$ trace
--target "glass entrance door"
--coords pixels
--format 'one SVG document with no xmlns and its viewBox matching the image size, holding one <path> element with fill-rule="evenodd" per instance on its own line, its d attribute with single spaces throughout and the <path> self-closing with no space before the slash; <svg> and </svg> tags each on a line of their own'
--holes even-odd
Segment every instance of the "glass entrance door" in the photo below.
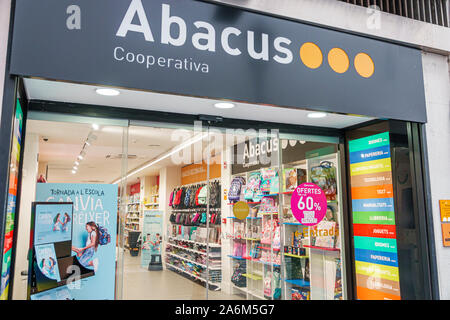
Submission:
<svg viewBox="0 0 450 320">
<path fill-rule="evenodd" d="M 337 300 L 346 298 L 344 248 L 345 227 L 343 222 L 340 162 L 340 152 L 337 138 L 299 135 L 287 135 L 275 130 L 249 130 L 225 128 L 212 124 L 198 122 L 191 126 L 185 126 L 157 123 L 132 122 L 129 128 L 128 145 L 128 171 L 126 181 L 123 226 L 123 299 L 188 299 L 307 300 Z"/>
</svg>

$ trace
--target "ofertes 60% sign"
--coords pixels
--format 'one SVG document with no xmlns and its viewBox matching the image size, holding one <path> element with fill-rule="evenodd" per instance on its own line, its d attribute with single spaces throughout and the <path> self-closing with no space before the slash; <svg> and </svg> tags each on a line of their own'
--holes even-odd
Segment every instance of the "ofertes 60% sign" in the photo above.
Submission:
<svg viewBox="0 0 450 320">
<path fill-rule="evenodd" d="M 294 190 L 291 200 L 291 207 L 294 217 L 303 225 L 308 226 L 312 226 L 316 225 L 322 221 L 326 214 L 327 208 L 327 199 L 322 189 L 314 183 L 303 183 Z"/>
</svg>

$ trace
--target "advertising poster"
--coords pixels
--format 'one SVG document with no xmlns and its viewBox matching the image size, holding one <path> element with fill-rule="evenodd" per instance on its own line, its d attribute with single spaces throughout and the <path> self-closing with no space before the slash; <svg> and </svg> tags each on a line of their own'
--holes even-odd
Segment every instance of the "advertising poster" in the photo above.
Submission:
<svg viewBox="0 0 450 320">
<path fill-rule="evenodd" d="M 34 245 L 46 244 L 71 240 L 72 232 L 72 204 L 63 204 L 59 205 L 37 205 L 35 213 L 36 215 L 35 219 L 36 221 L 35 226 Z"/>
<path fill-rule="evenodd" d="M 40 270 L 47 278 L 58 281 L 61 281 L 59 271 L 55 249 L 53 244 L 45 244 L 43 245 L 39 245 L 35 246 L 37 264 Z"/>
<path fill-rule="evenodd" d="M 117 185 L 95 184 L 61 184 L 39 183 L 36 190 L 36 202 L 73 202 L 72 255 L 76 257 L 81 265 L 95 272 L 95 275 L 71 283 L 68 289 L 71 297 L 76 300 L 114 300 L 115 285 L 116 244 L 117 226 L 117 199 L 118 189 Z"/>
<path fill-rule="evenodd" d="M 382 133 L 349 142 L 350 161 L 352 206 L 357 290 L 357 298 L 361 300 L 401 300 L 400 290 L 394 205 L 389 132 Z"/>
<path fill-rule="evenodd" d="M 19 100 L 17 100 L 15 116 L 13 128 L 13 137 L 10 161 L 9 186 L 8 193 L 8 199 L 6 217 L 6 221 L 3 255 L 3 260 L 1 266 L 0 300 L 6 300 L 8 297 L 10 273 L 12 249 L 13 245 L 13 234 L 15 226 L 14 225 L 16 209 L 16 204 L 18 177 L 20 163 L 22 136 L 23 114 Z"/>
<path fill-rule="evenodd" d="M 144 213 L 142 239 L 141 266 L 147 268 L 151 260 L 152 255 L 160 256 L 161 254 L 162 243 L 163 227 L 163 212 L 155 210 L 145 210 Z"/>
<path fill-rule="evenodd" d="M 32 295 L 31 295 L 30 299 L 33 300 L 72 300 L 72 298 L 69 289 L 65 286 L 61 287 L 60 287 Z"/>
</svg>

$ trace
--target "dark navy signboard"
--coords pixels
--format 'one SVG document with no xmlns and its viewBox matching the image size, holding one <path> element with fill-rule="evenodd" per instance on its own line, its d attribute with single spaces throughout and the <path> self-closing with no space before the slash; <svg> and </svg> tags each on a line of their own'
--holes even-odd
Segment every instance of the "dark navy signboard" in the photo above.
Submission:
<svg viewBox="0 0 450 320">
<path fill-rule="evenodd" d="M 17 0 L 15 15 L 11 69 L 12 74 L 86 83 L 107 85 L 169 93 L 276 105 L 422 122 L 426 121 L 424 90 L 420 50 L 300 23 L 200 1 L 188 0 L 41 0 L 37 1 Z"/>
</svg>

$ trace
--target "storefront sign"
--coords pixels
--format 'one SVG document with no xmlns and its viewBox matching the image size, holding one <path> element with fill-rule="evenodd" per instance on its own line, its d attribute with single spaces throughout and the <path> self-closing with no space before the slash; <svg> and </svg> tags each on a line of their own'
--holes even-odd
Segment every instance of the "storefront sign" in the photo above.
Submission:
<svg viewBox="0 0 450 320">
<path fill-rule="evenodd" d="M 401 299 L 400 291 L 397 247 L 394 204 L 389 133 L 388 132 L 355 140 L 349 142 L 351 186 L 352 205 L 357 291 L 357 298 L 361 300 L 375 300 L 382 299 L 397 300 Z"/>
<path fill-rule="evenodd" d="M 39 183 L 36 189 L 36 201 L 45 202 L 73 202 L 72 252 L 82 266 L 95 272 L 93 276 L 73 282 L 67 286 L 71 296 L 76 300 L 113 300 L 115 296 L 116 247 L 117 227 L 117 209 L 118 189 L 117 185 L 97 184 L 73 184 Z M 96 232 L 100 231 L 97 235 L 99 242 L 95 249 L 82 249 L 90 244 L 91 232 Z"/>
<path fill-rule="evenodd" d="M 276 105 L 422 122 L 426 121 L 424 89 L 420 50 L 355 35 L 259 14 L 221 5 L 190 0 L 78 0 L 75 4 L 68 0 L 44 0 L 38 1 L 18 0 L 16 4 L 11 69 L 12 74 L 95 84 L 101 84 L 168 93 L 243 101 L 251 103 Z"/>
<path fill-rule="evenodd" d="M 303 183 L 294 190 L 291 199 L 291 208 L 294 216 L 302 225 L 309 226 L 313 226 L 318 224 L 322 221 L 326 214 L 327 208 L 327 199 L 322 189 L 318 186 L 312 183 Z"/>
<path fill-rule="evenodd" d="M 23 116 L 22 109 L 19 100 L 17 100 L 13 131 L 12 149 L 10 159 L 9 187 L 8 192 L 8 201 L 7 206 L 4 244 L 3 251 L 3 261 L 0 261 L 1 280 L 0 287 L 0 300 L 6 300 L 8 297 L 11 268 L 11 264 L 13 243 L 13 235 L 15 227 L 16 202 L 19 170 L 21 159 L 21 151 Z"/>
</svg>

